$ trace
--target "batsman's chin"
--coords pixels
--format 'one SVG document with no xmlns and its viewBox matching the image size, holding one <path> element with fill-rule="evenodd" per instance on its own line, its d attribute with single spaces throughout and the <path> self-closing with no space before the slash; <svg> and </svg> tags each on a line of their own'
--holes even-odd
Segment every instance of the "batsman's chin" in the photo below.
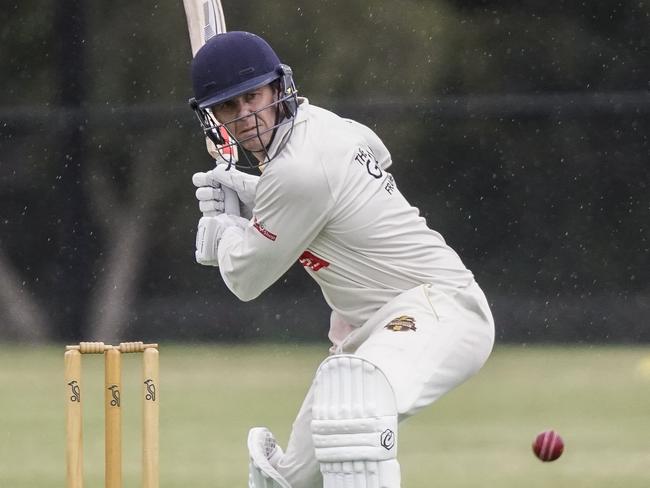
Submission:
<svg viewBox="0 0 650 488">
<path fill-rule="evenodd" d="M 256 135 L 247 139 L 241 140 L 239 144 L 246 150 L 253 153 L 261 153 L 265 151 L 265 145 L 263 140 Z"/>
</svg>

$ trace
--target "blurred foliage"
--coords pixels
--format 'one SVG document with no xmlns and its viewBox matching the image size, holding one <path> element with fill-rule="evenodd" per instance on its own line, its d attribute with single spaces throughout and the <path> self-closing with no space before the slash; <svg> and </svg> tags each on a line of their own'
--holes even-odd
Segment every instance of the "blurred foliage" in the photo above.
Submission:
<svg viewBox="0 0 650 488">
<path fill-rule="evenodd" d="M 44 7 L 41 2 L 31 1 L 23 2 L 6 2 L 0 10 L 0 40 L 2 47 L 0 54 L 0 64 L 1 80 L 0 101 L 3 106 L 10 105 L 47 104 L 55 98 L 57 87 L 55 80 L 58 66 L 54 50 L 54 34 L 52 30 L 55 1 Z"/>
<path fill-rule="evenodd" d="M 229 29 L 253 31 L 268 39 L 286 62 L 293 66 L 301 89 L 312 96 L 372 100 L 380 97 L 430 99 L 441 93 L 476 93 L 569 90 L 616 90 L 647 89 L 649 44 L 647 29 L 650 19 L 650 4 L 635 1 L 581 2 L 504 2 L 435 0 L 431 1 L 399 0 L 390 3 L 363 1 L 325 0 L 318 2 L 239 2 L 224 0 Z M 91 88 L 87 102 L 117 104 L 184 100 L 189 94 L 188 62 L 189 50 L 182 2 L 140 2 L 92 0 L 45 4 L 28 0 L 5 7 L 0 14 L 3 51 L 0 60 L 3 76 L 2 103 L 46 103 L 56 100 L 56 72 L 61 63 L 74 62 L 57 50 L 56 15 L 82 15 L 86 26 L 78 42 L 83 45 Z"/>
<path fill-rule="evenodd" d="M 650 340 L 642 324 L 650 315 L 648 274 L 650 205 L 649 147 L 650 117 L 646 108 L 564 113 L 561 106 L 536 112 L 452 110 L 464 96 L 612 92 L 645 94 L 650 87 L 649 36 L 650 4 L 636 0 L 596 2 L 488 1 L 437 0 L 274 2 L 223 0 L 229 30 L 250 30 L 264 36 L 294 70 L 300 91 L 317 104 L 372 126 L 387 143 L 395 162 L 393 170 L 400 188 L 461 255 L 487 290 L 501 326 L 501 339 Z M 324 337 L 327 311 L 314 287 L 297 267 L 253 306 L 235 303 L 213 271 L 193 264 L 193 235 L 197 214 L 189 175 L 210 165 L 191 112 L 183 108 L 190 94 L 189 72 L 190 50 L 182 2 L 143 2 L 84 0 L 53 2 L 24 1 L 8 3 L 0 13 L 0 113 L 0 246 L 10 254 L 32 293 L 51 308 L 57 324 L 66 324 L 105 272 L 106 231 L 96 217 L 81 214 L 100 172 L 113 183 L 124 205 L 137 185 L 155 185 L 159 198 L 156 217 L 145 223 L 151 234 L 139 305 L 132 315 L 131 329 L 180 337 L 241 338 L 275 336 Z M 165 150 L 151 162 L 149 181 L 134 181 L 131 162 L 145 140 L 158 140 Z M 61 283 L 80 282 L 72 302 Z"/>
</svg>

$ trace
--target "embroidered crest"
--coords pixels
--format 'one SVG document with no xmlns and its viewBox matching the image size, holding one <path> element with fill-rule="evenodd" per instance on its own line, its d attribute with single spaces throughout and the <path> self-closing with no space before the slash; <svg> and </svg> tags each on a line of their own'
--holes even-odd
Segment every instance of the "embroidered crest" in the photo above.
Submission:
<svg viewBox="0 0 650 488">
<path fill-rule="evenodd" d="M 415 320 L 413 317 L 405 316 L 400 316 L 390 321 L 384 328 L 390 330 L 399 332 L 400 331 L 416 331 Z"/>
</svg>

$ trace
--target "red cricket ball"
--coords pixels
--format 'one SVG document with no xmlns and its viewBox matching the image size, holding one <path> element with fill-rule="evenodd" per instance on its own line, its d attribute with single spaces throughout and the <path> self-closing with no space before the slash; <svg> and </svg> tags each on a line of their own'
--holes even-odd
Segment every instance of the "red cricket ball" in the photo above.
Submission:
<svg viewBox="0 0 650 488">
<path fill-rule="evenodd" d="M 553 461 L 560 457 L 564 449 L 564 443 L 559 434 L 552 430 L 545 431 L 537 435 L 532 445 L 533 452 L 541 461 L 548 462 Z"/>
</svg>

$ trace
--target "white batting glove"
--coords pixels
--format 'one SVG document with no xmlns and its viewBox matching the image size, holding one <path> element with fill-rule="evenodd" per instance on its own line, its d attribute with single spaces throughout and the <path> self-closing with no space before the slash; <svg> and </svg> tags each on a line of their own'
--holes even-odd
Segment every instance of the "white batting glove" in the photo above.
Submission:
<svg viewBox="0 0 650 488">
<path fill-rule="evenodd" d="M 241 202 L 248 207 L 252 209 L 254 207 L 255 197 L 259 176 L 251 175 L 238 170 L 232 166 L 228 170 L 226 165 L 221 164 L 209 172 L 211 181 L 219 183 L 224 186 L 233 189 L 237 194 Z"/>
<path fill-rule="evenodd" d="M 204 216 L 199 220 L 196 237 L 196 247 L 195 256 L 197 263 L 208 266 L 218 266 L 218 245 L 226 229 L 234 226 L 245 230 L 249 222 L 248 220 L 240 217 L 222 213 L 216 216 Z"/>
<path fill-rule="evenodd" d="M 195 195 L 199 203 L 199 208 L 204 216 L 216 216 L 224 212 L 225 208 L 225 194 L 220 184 L 210 179 L 208 173 L 195 173 L 192 178 L 193 183 L 197 188 Z"/>
<path fill-rule="evenodd" d="M 225 206 L 224 201 L 224 191 L 220 188 L 216 188 L 208 186 L 202 186 L 197 189 L 195 195 L 199 203 L 199 208 L 204 216 L 216 216 L 224 211 Z"/>
</svg>

